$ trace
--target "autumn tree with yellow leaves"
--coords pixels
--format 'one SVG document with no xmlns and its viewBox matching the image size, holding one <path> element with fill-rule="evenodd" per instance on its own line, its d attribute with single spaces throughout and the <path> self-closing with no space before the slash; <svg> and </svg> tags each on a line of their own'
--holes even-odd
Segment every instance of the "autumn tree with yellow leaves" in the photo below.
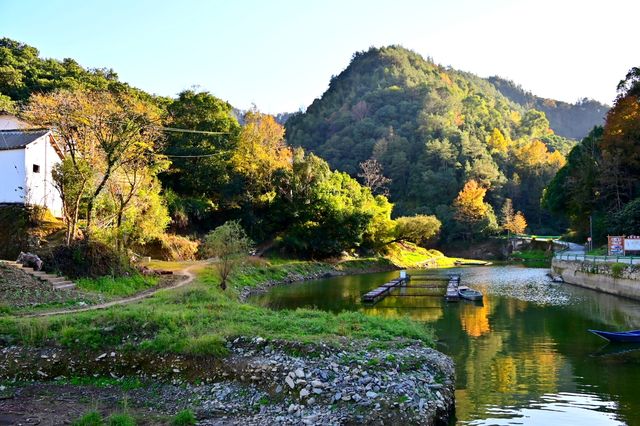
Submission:
<svg viewBox="0 0 640 426">
<path fill-rule="evenodd" d="M 474 180 L 468 180 L 454 201 L 453 205 L 454 211 L 454 217 L 463 227 L 463 235 L 465 239 L 472 239 L 474 235 L 490 230 L 495 229 L 496 226 L 495 215 L 491 206 L 484 200 L 487 190 L 481 186 Z"/>
<path fill-rule="evenodd" d="M 142 188 L 140 182 L 129 185 L 129 189 L 123 189 L 127 175 L 130 179 L 135 168 L 137 176 L 147 175 L 147 183 L 155 180 L 159 162 L 164 161 L 154 152 L 161 137 L 161 112 L 155 105 L 127 92 L 90 91 L 78 89 L 73 91 L 62 90 L 47 94 L 33 94 L 25 110 L 25 116 L 36 124 L 53 128 L 58 142 L 66 155 L 66 159 L 54 172 L 55 184 L 61 192 L 67 225 L 67 244 L 74 236 L 81 215 L 85 225 L 85 237 L 90 238 L 93 232 L 97 204 L 106 193 L 115 191 L 120 193 L 119 219 L 101 221 L 101 227 L 121 227 L 124 212 Z"/>
</svg>

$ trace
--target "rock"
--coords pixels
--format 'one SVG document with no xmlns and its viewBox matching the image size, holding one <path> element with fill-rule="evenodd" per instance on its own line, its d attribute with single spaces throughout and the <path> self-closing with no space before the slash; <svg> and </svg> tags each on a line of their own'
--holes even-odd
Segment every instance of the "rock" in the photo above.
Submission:
<svg viewBox="0 0 640 426">
<path fill-rule="evenodd" d="M 306 389 L 302 389 L 299 395 L 301 399 L 306 397 L 310 395 L 310 392 Z"/>
<path fill-rule="evenodd" d="M 313 388 L 312 391 L 314 394 L 322 394 L 323 392 L 324 391 L 320 388 Z"/>
<path fill-rule="evenodd" d="M 295 375 L 299 378 L 304 378 L 305 376 L 303 369 L 299 368 L 295 370 Z"/>
<path fill-rule="evenodd" d="M 334 396 L 333 399 L 336 401 L 340 400 L 342 398 L 342 394 L 341 392 L 337 392 Z"/>
<path fill-rule="evenodd" d="M 360 395 L 356 394 L 355 393 L 352 397 L 352 399 L 356 402 L 360 401 L 363 398 Z"/>
<path fill-rule="evenodd" d="M 324 383 L 318 380 L 313 380 L 311 383 L 312 386 L 316 388 L 320 388 L 324 387 Z"/>
<path fill-rule="evenodd" d="M 287 411 L 289 414 L 293 414 L 297 409 L 298 408 L 296 404 L 290 404 L 287 410 Z"/>
<path fill-rule="evenodd" d="M 377 393 L 372 391 L 368 391 L 367 393 L 366 391 L 366 396 L 369 398 L 375 398 L 379 395 Z"/>
<path fill-rule="evenodd" d="M 94 360 L 98 361 L 106 357 L 107 355 L 108 354 L 104 353 L 100 355 Z"/>
<path fill-rule="evenodd" d="M 291 377 L 290 376 L 286 376 L 288 377 L 285 379 L 286 384 L 292 389 L 296 386 L 295 385 Z"/>
</svg>

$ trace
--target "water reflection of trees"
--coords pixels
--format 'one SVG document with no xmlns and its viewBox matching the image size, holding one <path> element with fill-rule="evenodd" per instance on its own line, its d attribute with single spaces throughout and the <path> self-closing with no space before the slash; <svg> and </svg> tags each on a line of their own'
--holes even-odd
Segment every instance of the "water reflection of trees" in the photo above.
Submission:
<svg viewBox="0 0 640 426">
<path fill-rule="evenodd" d="M 544 334 L 544 327 L 538 329 L 538 333 L 530 334 L 531 328 L 536 329 L 522 320 L 522 314 L 526 309 L 526 302 L 516 300 L 485 297 L 484 306 L 461 306 L 459 312 L 460 327 L 464 333 L 471 337 L 466 348 L 454 355 L 458 369 L 457 413 L 459 418 L 470 419 L 479 413 L 483 413 L 487 406 L 518 406 L 546 393 L 554 393 L 558 391 L 558 384 L 565 372 L 571 373 L 566 359 L 555 350 L 553 340 Z"/>
</svg>

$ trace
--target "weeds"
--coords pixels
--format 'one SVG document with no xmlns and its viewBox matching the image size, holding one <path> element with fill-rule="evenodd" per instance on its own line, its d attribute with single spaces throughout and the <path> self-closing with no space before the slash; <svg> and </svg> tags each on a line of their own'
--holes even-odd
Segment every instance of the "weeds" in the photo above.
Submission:
<svg viewBox="0 0 640 426">
<path fill-rule="evenodd" d="M 183 410 L 176 414 L 172 420 L 172 426 L 188 426 L 195 425 L 197 421 L 195 416 L 191 410 Z"/>
</svg>

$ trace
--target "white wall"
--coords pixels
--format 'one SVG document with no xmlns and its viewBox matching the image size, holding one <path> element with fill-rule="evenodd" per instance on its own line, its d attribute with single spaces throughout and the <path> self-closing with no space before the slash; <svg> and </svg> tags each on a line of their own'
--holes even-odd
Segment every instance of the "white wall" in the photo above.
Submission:
<svg viewBox="0 0 640 426">
<path fill-rule="evenodd" d="M 26 186 L 25 159 L 25 151 L 22 149 L 16 149 L 14 150 L 0 150 L 0 203 L 24 203 L 25 190 Z"/>
<path fill-rule="evenodd" d="M 28 145 L 25 149 L 24 165 L 26 173 L 27 186 L 29 190 L 26 196 L 28 203 L 47 207 L 56 217 L 62 217 L 62 202 L 58 191 L 53 184 L 51 173 L 54 165 L 60 163 L 61 160 L 49 141 L 49 134 L 47 134 Z M 37 164 L 40 168 L 38 173 L 34 172 L 33 166 Z"/>
</svg>

